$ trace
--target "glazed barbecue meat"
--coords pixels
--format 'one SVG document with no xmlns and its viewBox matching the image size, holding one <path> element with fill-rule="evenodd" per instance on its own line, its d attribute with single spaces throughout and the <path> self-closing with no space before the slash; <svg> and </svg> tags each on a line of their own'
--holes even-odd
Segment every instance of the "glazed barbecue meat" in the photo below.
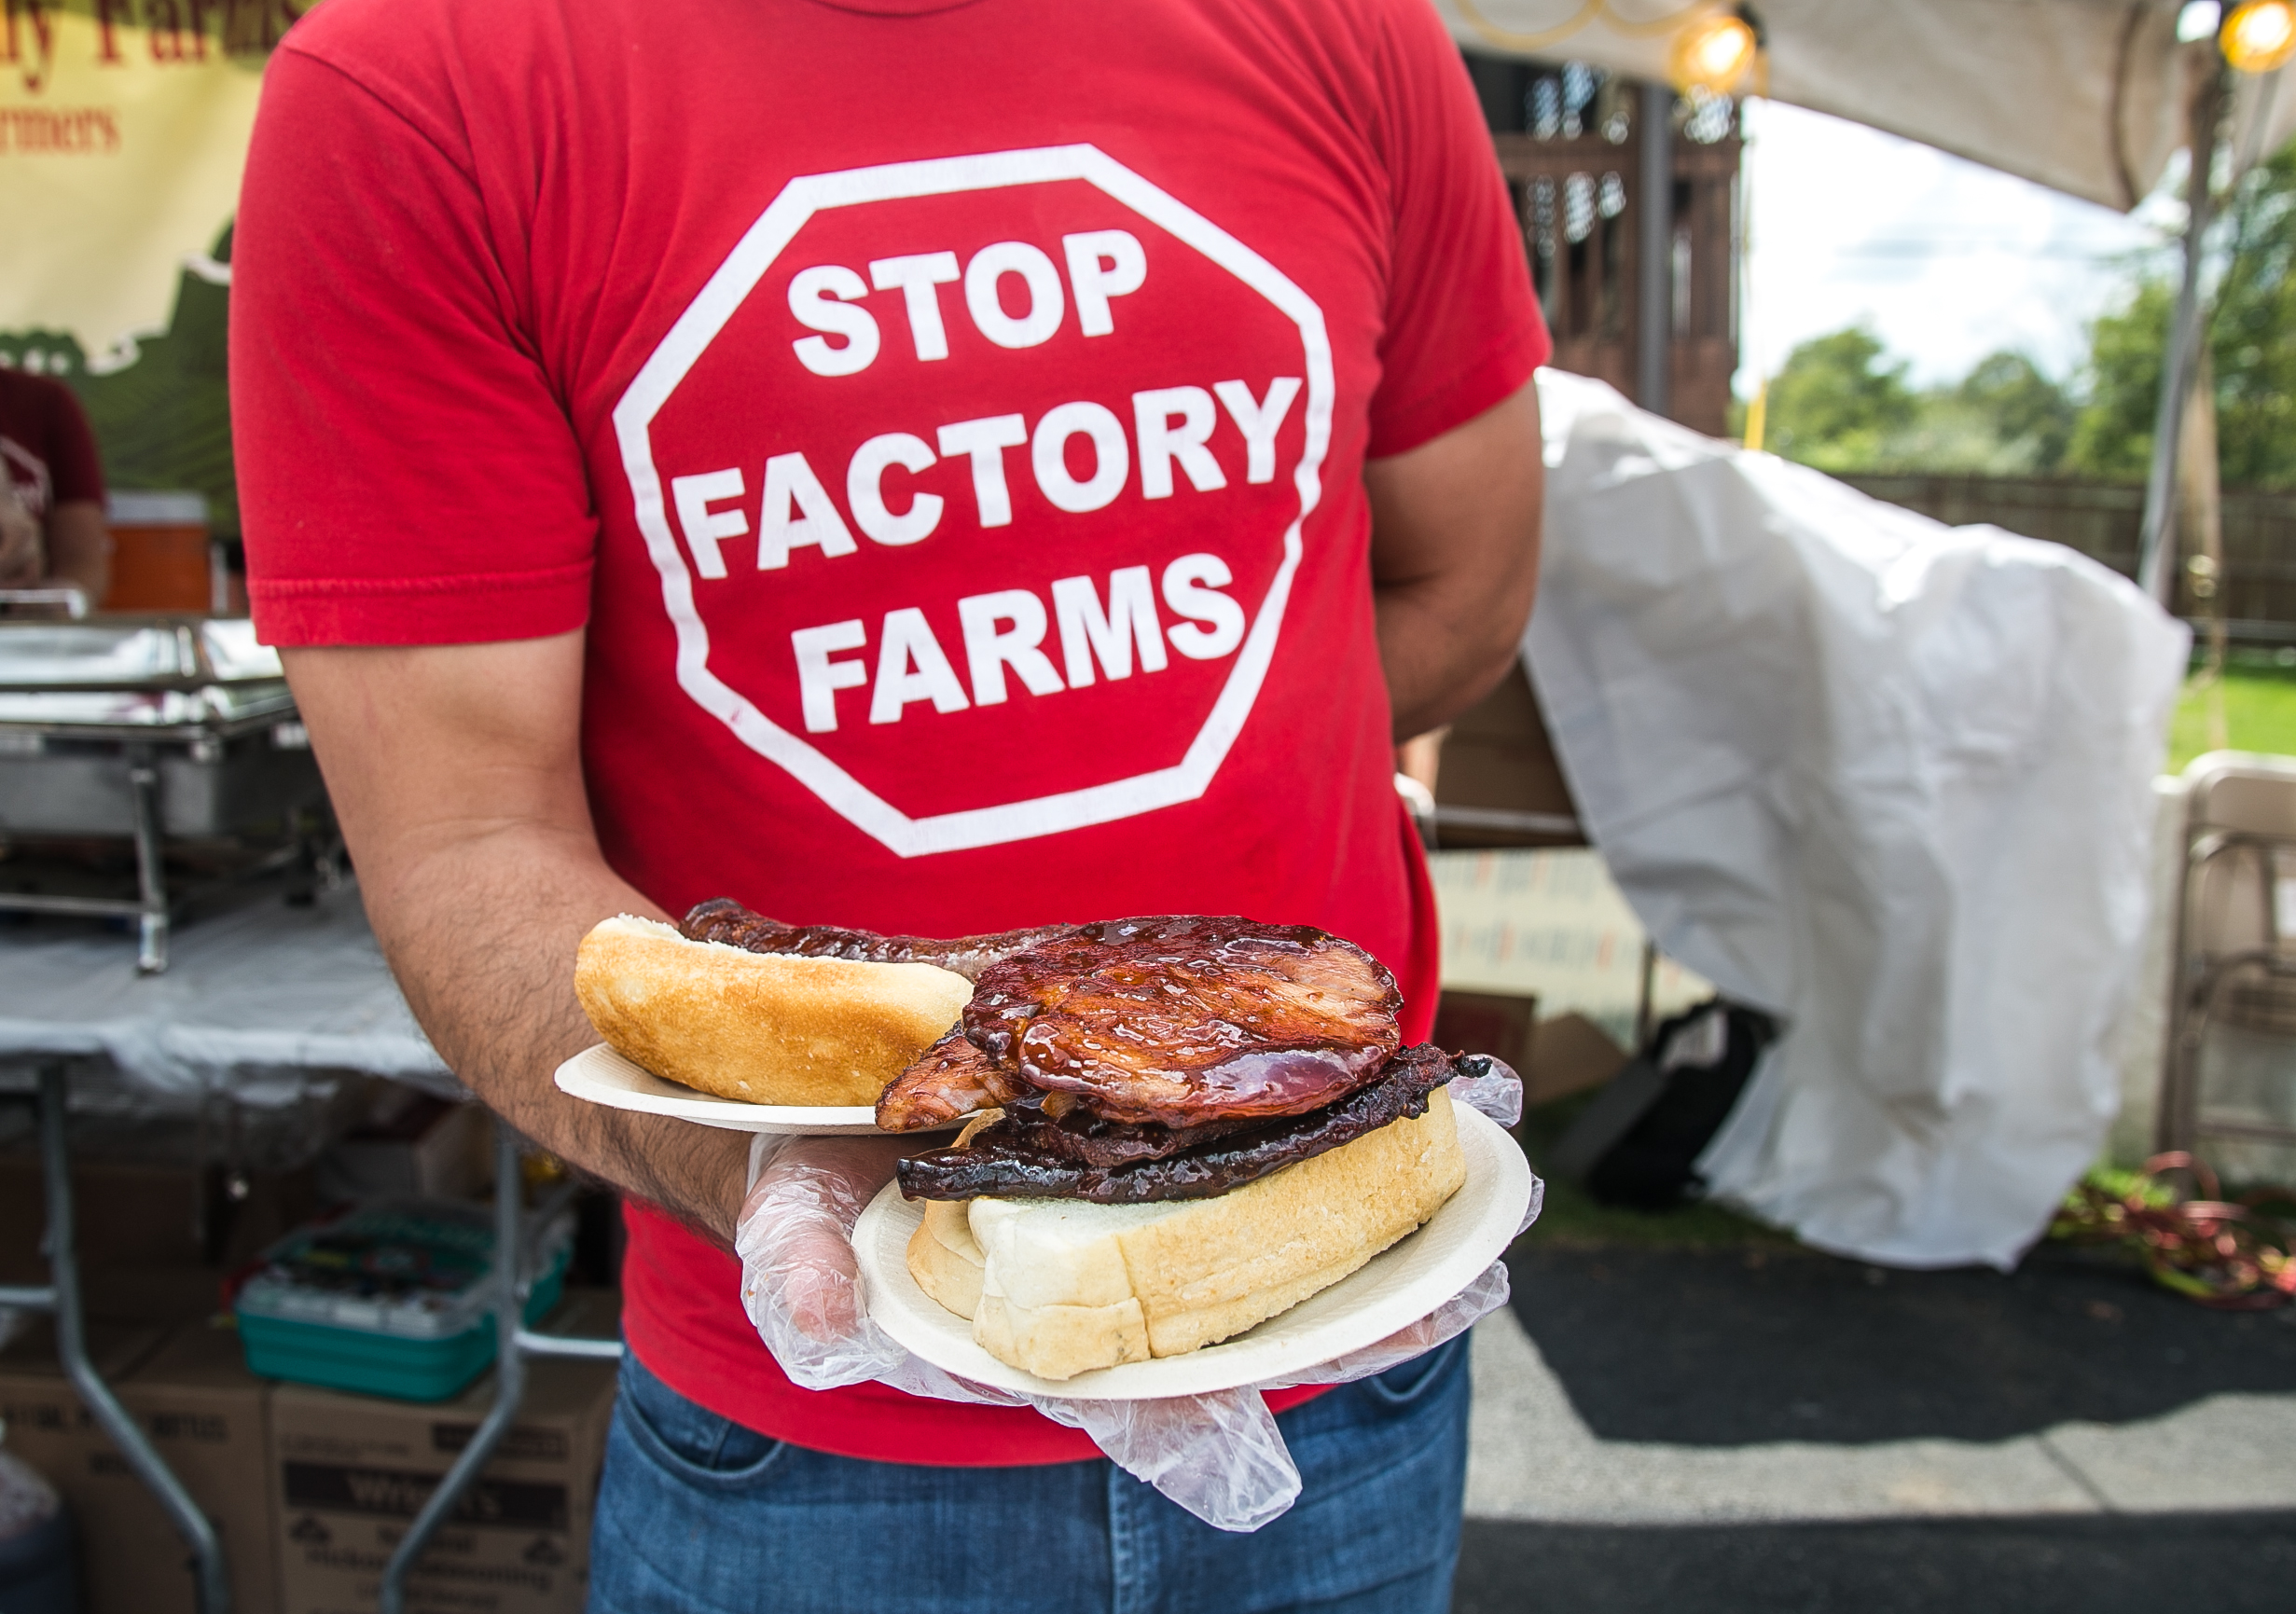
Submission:
<svg viewBox="0 0 2296 1614">
<path fill-rule="evenodd" d="M 766 918 L 731 899 L 720 898 L 696 904 L 678 928 L 688 940 L 717 943 L 761 954 L 789 954 L 871 962 L 926 962 L 975 980 L 985 968 L 1014 954 L 1068 933 L 1072 927 L 1052 926 L 950 939 L 880 934 L 867 931 L 821 925 L 789 926 Z"/>
<path fill-rule="evenodd" d="M 1000 1136 L 1052 1159 L 1082 1166 L 1105 1167 L 1160 1158 L 1236 1132 L 1271 1124 L 1263 1118 L 1251 1117 L 1216 1121 L 1182 1128 L 1106 1121 L 1076 1102 L 1056 1116 L 1043 1100 L 1056 1104 L 1070 1096 L 1041 1095 L 1030 1090 L 1026 1100 L 1003 1102 Z"/>
<path fill-rule="evenodd" d="M 897 1163 L 901 1192 L 909 1198 L 961 1200 L 977 1196 L 1076 1199 L 1102 1203 L 1142 1203 L 1212 1197 L 1346 1143 L 1399 1119 L 1424 1114 L 1432 1090 L 1487 1063 L 1474 1056 L 1453 1057 L 1423 1043 L 1388 1060 L 1376 1080 L 1338 1102 L 1310 1114 L 1215 1128 L 1223 1135 L 1158 1158 L 1101 1165 L 1068 1158 L 1044 1145 L 1045 1133 L 1059 1130 L 1059 1124 L 1012 1112 L 978 1131 L 964 1147 L 940 1149 Z"/>
<path fill-rule="evenodd" d="M 1030 1096 L 1031 1092 L 1017 1077 L 1000 1069 L 960 1031 L 952 1031 L 932 1046 L 879 1097 L 876 1113 L 878 1125 L 889 1131 L 906 1131 L 947 1124 L 962 1116 L 1013 1103 Z"/>
<path fill-rule="evenodd" d="M 996 1064 L 1042 1092 L 1075 1094 L 1088 1110 L 1107 1121 L 1186 1127 L 1214 1121 L 1294 1115 L 1328 1106 L 1371 1080 L 1400 1044 L 1394 1015 L 1402 1003 L 1390 973 L 1361 949 L 1312 928 L 1266 925 L 1240 918 L 1181 916 L 1111 921 L 1076 928 L 984 968 L 961 1022 L 966 1035 Z"/>
<path fill-rule="evenodd" d="M 780 925 L 726 898 L 698 904 L 679 927 L 685 937 L 762 953 L 940 965 L 976 983 L 959 1032 L 944 1038 L 884 1090 L 878 1106 L 878 1124 L 889 1131 L 920 1130 L 1035 1095 L 1048 1117 L 1084 1108 L 1059 1141 L 1090 1165 L 1172 1151 L 1167 1129 L 1196 1129 L 1322 1110 L 1373 1079 L 1400 1043 L 1394 1017 L 1401 1001 L 1391 975 L 1363 950 L 1312 928 L 1266 925 L 1234 917 L 1169 916 L 939 940 L 834 927 Z M 1153 1127 L 1152 1134 L 1127 1138 L 1110 1128 Z"/>
</svg>

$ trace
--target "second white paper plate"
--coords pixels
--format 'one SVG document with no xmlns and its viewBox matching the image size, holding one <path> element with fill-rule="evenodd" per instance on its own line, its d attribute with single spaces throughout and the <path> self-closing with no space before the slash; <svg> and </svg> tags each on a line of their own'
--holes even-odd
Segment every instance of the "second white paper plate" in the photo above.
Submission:
<svg viewBox="0 0 2296 1614">
<path fill-rule="evenodd" d="M 555 1074 L 556 1086 L 569 1095 L 607 1107 L 671 1117 L 704 1125 L 740 1132 L 822 1136 L 878 1133 L 872 1106 L 798 1107 L 754 1104 L 715 1097 L 655 1076 L 608 1046 L 600 1043 L 560 1064 Z"/>
</svg>

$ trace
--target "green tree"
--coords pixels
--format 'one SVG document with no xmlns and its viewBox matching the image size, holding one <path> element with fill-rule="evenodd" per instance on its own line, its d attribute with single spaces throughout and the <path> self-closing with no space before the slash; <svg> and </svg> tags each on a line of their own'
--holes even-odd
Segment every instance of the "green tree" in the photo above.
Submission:
<svg viewBox="0 0 2296 1614">
<path fill-rule="evenodd" d="M 2230 485 L 2296 485 L 2296 145 L 2290 145 L 2247 178 L 2234 207 L 2232 252 L 2211 322 L 2210 343 L 2215 370 L 2221 476 Z"/>
<path fill-rule="evenodd" d="M 2174 293 L 2168 282 L 2155 273 L 2140 278 L 2119 308 L 2099 316 L 2090 328 L 2091 351 L 2084 376 L 2086 400 L 2078 416 L 2067 457 L 2071 467 L 2095 476 L 2140 479 L 2147 475 Z"/>
<path fill-rule="evenodd" d="M 1797 344 L 1768 388 L 1766 446 L 1784 456 L 1831 471 L 1863 469 L 1876 462 L 1886 438 L 1914 423 L 1917 401 L 1904 381 L 1905 364 L 1883 364 L 1884 347 L 1870 330 L 1854 326 Z"/>
<path fill-rule="evenodd" d="M 2207 335 L 2215 376 L 2221 476 L 2229 486 L 2296 486 L 2296 144 L 2246 175 L 2228 210 L 2229 253 L 2217 286 Z M 2067 459 L 2076 468 L 2095 475 L 2141 479 L 2148 471 L 2174 290 L 2165 273 L 2156 268 L 2138 274 L 2121 304 L 2094 322 L 2085 380 L 2086 400 L 2076 423 Z"/>
<path fill-rule="evenodd" d="M 2023 353 L 2002 351 L 1984 358 L 1950 393 L 1950 401 L 1975 417 L 2005 459 L 2023 462 L 2022 469 L 2051 471 L 2065 458 L 2077 413 L 2066 392 Z"/>
</svg>

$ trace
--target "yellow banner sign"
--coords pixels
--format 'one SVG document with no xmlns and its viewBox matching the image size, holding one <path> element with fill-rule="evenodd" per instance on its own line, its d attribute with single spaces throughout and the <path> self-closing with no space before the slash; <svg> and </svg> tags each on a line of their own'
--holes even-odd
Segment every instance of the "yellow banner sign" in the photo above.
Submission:
<svg viewBox="0 0 2296 1614">
<path fill-rule="evenodd" d="M 98 375 L 133 363 L 139 338 L 164 330 L 184 269 L 217 281 L 228 276 L 206 256 L 234 212 L 265 60 L 308 0 L 2 0 L 6 31 L 0 33 L 0 333 L 66 337 Z M 60 353 L 56 343 L 34 343 L 29 356 L 36 366 Z"/>
</svg>

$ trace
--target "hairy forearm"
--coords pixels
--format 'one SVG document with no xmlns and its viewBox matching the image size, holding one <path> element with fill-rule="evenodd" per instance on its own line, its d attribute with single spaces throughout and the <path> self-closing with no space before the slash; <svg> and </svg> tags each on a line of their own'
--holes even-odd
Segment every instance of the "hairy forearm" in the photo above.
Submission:
<svg viewBox="0 0 2296 1614">
<path fill-rule="evenodd" d="M 1398 741 L 1428 732 L 1456 717 L 1497 684 L 1513 661 L 1536 588 L 1543 471 L 1535 384 L 1529 383 L 1475 419 L 1411 451 L 1366 464 L 1364 479 L 1373 517 L 1372 554 L 1377 635 Z"/>
<path fill-rule="evenodd" d="M 1515 613 L 1464 614 L 1439 594 L 1404 585 L 1376 589 L 1375 605 L 1378 642 L 1391 706 L 1393 737 L 1400 742 L 1436 729 L 1473 705 L 1505 676 L 1516 654 L 1520 624 Z"/>
<path fill-rule="evenodd" d="M 378 938 L 420 1023 L 445 1061 L 477 1096 L 514 1127 L 571 1165 L 667 1211 L 730 1248 L 748 1140 L 736 1135 L 588 1104 L 559 1092 L 550 1079 L 556 1065 L 598 1040 L 573 992 L 574 960 L 580 938 L 597 919 L 620 911 L 659 917 L 659 911 L 608 869 L 587 842 L 532 826 L 473 827 L 443 835 L 412 858 L 404 849 L 361 877 Z"/>
<path fill-rule="evenodd" d="M 542 640 L 453 646 L 287 649 L 285 665 L 360 877 L 362 893 L 380 943 L 418 1019 L 450 1069 L 497 1114 L 575 1167 L 666 1210 L 728 1248 L 743 1186 L 746 1140 L 742 1136 L 588 1105 L 558 1092 L 550 1077 L 557 1064 L 597 1040 L 573 991 L 579 940 L 596 921 L 623 911 L 659 917 L 659 911 L 607 866 L 595 837 L 584 792 L 577 742 L 584 640 L 577 631 Z"/>
</svg>

